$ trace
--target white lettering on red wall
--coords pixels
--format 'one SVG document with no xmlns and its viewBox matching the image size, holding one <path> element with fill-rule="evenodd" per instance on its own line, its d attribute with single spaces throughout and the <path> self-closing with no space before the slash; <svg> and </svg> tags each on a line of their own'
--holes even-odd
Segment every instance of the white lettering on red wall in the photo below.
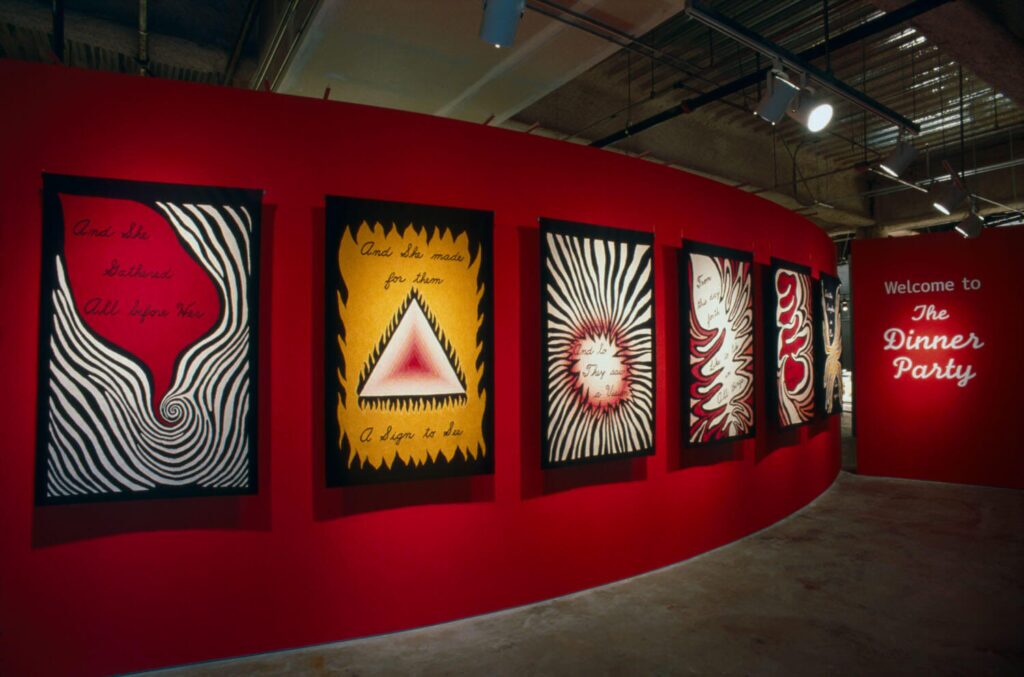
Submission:
<svg viewBox="0 0 1024 677">
<path fill-rule="evenodd" d="M 883 332 L 884 350 L 910 354 L 900 354 L 893 359 L 894 379 L 905 377 L 921 380 L 928 379 L 954 381 L 958 387 L 964 388 L 978 375 L 970 359 L 971 351 L 982 349 L 985 344 L 973 331 L 954 333 L 943 331 L 951 317 L 947 308 L 938 308 L 933 304 L 919 304 L 914 306 L 906 327 L 890 327 Z M 952 280 L 938 281 L 906 281 L 884 281 L 885 293 L 891 295 L 951 292 L 958 288 Z M 982 286 L 980 280 L 965 277 L 961 281 L 961 289 L 968 291 L 978 290 Z M 957 353 L 943 361 L 948 352 Z"/>
</svg>

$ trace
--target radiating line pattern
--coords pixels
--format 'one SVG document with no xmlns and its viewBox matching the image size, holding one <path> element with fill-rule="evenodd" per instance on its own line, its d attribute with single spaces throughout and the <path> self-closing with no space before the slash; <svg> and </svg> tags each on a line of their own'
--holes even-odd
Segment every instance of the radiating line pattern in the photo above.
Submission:
<svg viewBox="0 0 1024 677">
<path fill-rule="evenodd" d="M 545 463 L 559 464 L 650 452 L 653 448 L 653 307 L 652 248 L 650 244 L 545 231 L 545 313 L 546 332 Z"/>
<path fill-rule="evenodd" d="M 157 202 L 156 206 L 174 228 L 179 239 L 215 282 L 221 301 L 221 314 L 213 329 L 181 355 L 171 385 L 159 405 L 160 422 L 150 404 L 152 386 L 146 371 L 137 361 L 110 347 L 88 328 L 77 311 L 61 255 L 46 264 L 55 267 L 57 282 L 52 293 L 54 315 L 49 344 L 45 497 L 52 498 L 123 495 L 165 487 L 193 486 L 208 489 L 247 489 L 251 475 L 249 466 L 251 438 L 248 428 L 252 381 L 249 285 L 254 284 L 252 255 L 253 217 L 244 206 Z"/>
<path fill-rule="evenodd" d="M 689 443 L 698 444 L 747 435 L 752 429 L 754 421 L 753 320 L 751 263 L 727 257 L 690 253 L 688 257 L 689 313 Z"/>
<path fill-rule="evenodd" d="M 822 367 L 822 383 L 824 391 L 823 401 L 825 414 L 829 415 L 841 412 L 842 394 L 842 369 L 841 365 L 842 345 L 840 309 L 840 283 L 839 279 L 823 275 L 821 281 L 822 327 L 822 340 L 824 359 Z"/>
<path fill-rule="evenodd" d="M 775 295 L 776 301 L 775 317 L 777 332 L 777 373 L 778 413 L 780 426 L 789 426 L 807 422 L 812 418 L 814 410 L 814 380 L 811 304 L 811 281 L 808 274 L 776 267 L 774 274 Z"/>
</svg>

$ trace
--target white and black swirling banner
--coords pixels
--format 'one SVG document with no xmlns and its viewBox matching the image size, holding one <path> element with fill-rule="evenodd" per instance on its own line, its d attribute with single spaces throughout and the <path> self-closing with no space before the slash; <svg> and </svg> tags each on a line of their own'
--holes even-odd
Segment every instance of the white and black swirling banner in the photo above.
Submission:
<svg viewBox="0 0 1024 677">
<path fill-rule="evenodd" d="M 681 359 L 682 408 L 680 413 L 686 424 L 685 444 L 691 446 L 743 439 L 754 436 L 755 412 L 754 389 L 755 373 L 754 364 L 753 253 L 693 241 L 685 239 L 683 249 L 679 250 L 679 277 L 681 334 L 684 350 Z"/>
<path fill-rule="evenodd" d="M 261 191 L 124 181 L 45 174 L 44 182 L 44 221 L 37 425 L 36 500 L 38 504 L 256 493 L 256 355 Z"/>
<path fill-rule="evenodd" d="M 542 467 L 548 467 L 650 454 L 654 452 L 654 362 L 653 233 L 541 219 L 542 285 L 542 356 L 543 366 Z"/>
</svg>

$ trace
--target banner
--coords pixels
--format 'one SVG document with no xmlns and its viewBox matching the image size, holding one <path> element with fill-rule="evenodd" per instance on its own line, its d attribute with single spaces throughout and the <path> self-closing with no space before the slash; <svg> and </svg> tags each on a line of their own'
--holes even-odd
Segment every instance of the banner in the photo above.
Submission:
<svg viewBox="0 0 1024 677">
<path fill-rule="evenodd" d="M 840 279 L 821 272 L 820 280 L 815 283 L 815 318 L 817 346 L 816 355 L 816 363 L 818 365 L 817 388 L 818 411 L 825 415 L 841 414 L 842 410 L 842 342 L 840 308 L 841 310 Z"/>
<path fill-rule="evenodd" d="M 777 425 L 780 429 L 808 423 L 814 416 L 815 371 L 814 367 L 812 282 L 808 268 L 773 258 L 769 271 L 766 299 L 765 331 L 770 357 L 769 397 L 770 409 L 775 408 Z"/>
<path fill-rule="evenodd" d="M 690 446 L 749 437 L 754 433 L 754 390 L 752 253 L 687 241 L 680 253 L 680 272 L 681 332 L 684 348 L 681 362 L 683 391 L 681 402 L 683 419 L 688 421 L 686 440 Z"/>
<path fill-rule="evenodd" d="M 119 499 L 256 492 L 256 356 L 260 191 L 44 175 L 44 228 L 41 305 L 36 501 L 43 504 Z"/>
<path fill-rule="evenodd" d="M 487 212 L 337 197 L 327 197 L 325 301 L 327 481 L 330 486 L 493 472 L 492 262 L 491 255 L 492 214 Z"/>
<path fill-rule="evenodd" d="M 653 453 L 654 425 L 654 324 L 652 252 L 654 236 L 650 233 L 541 219 L 542 275 L 543 450 L 542 467 L 547 467 Z"/>
</svg>

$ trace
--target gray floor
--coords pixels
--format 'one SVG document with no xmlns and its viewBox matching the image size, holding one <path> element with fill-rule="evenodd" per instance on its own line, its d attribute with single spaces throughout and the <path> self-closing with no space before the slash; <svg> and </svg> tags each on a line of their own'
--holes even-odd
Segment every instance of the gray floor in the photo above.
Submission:
<svg viewBox="0 0 1024 677">
<path fill-rule="evenodd" d="M 488 674 L 782 674 L 786 675 L 965 674 L 1024 674 L 1024 492 L 933 483 L 858 477 L 844 471 L 830 490 L 804 510 L 774 526 L 721 549 L 659 571 L 578 594 L 514 610 L 398 634 L 196 666 L 179 672 L 192 675 L 265 674 Z"/>
</svg>

